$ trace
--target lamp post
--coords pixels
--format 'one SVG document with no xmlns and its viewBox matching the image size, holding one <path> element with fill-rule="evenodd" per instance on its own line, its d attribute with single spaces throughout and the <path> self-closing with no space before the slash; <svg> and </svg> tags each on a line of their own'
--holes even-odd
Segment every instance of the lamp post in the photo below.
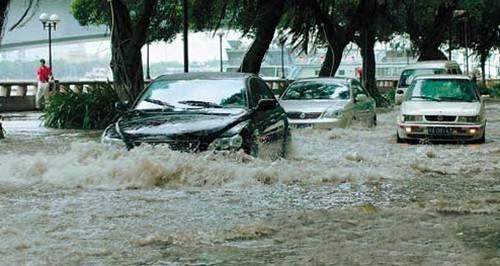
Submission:
<svg viewBox="0 0 500 266">
<path fill-rule="evenodd" d="M 146 47 L 146 52 L 147 56 L 146 61 L 146 78 L 147 80 L 151 80 L 150 71 L 150 53 L 149 44 L 150 46 L 149 42 L 147 42 Z"/>
<path fill-rule="evenodd" d="M 224 34 L 223 32 L 219 32 L 217 35 L 219 36 L 220 46 L 220 72 L 223 72 L 223 46 L 222 48 L 223 42 L 223 38 Z"/>
<path fill-rule="evenodd" d="M 59 16 L 57 14 L 53 14 L 49 17 L 50 16 L 46 13 L 42 13 L 39 18 L 43 26 L 43 30 L 48 30 L 49 53 L 49 65 L 52 70 L 53 70 L 52 61 L 52 30 L 56 30 L 56 27 L 60 20 Z"/>
<path fill-rule="evenodd" d="M 188 10 L 188 0 L 184 0 L 183 3 L 183 30 L 184 50 L 184 72 L 187 73 L 189 72 L 189 66 L 188 37 Z"/>
<path fill-rule="evenodd" d="M 283 31 L 281 30 L 280 29 L 278 36 L 280 46 L 281 50 L 281 69 L 282 79 L 284 79 L 286 78 L 285 71 L 285 62 L 284 55 L 285 57 L 284 49 L 286 41 L 286 38 Z"/>
<path fill-rule="evenodd" d="M 466 75 L 469 75 L 469 61 L 468 36 L 468 18 L 467 15 L 464 19 L 464 25 L 465 43 L 465 51 L 466 69 Z"/>
</svg>

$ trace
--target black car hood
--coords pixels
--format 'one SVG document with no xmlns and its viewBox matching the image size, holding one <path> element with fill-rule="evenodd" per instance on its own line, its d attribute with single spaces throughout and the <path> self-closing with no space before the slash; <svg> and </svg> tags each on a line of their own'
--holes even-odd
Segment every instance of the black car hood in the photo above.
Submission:
<svg viewBox="0 0 500 266">
<path fill-rule="evenodd" d="M 122 136 L 129 139 L 176 139 L 181 138 L 185 139 L 196 138 L 215 138 L 220 134 L 231 128 L 246 118 L 249 113 L 243 109 L 227 111 L 192 111 L 158 112 L 137 112 L 125 115 L 117 122 L 117 128 Z"/>
</svg>

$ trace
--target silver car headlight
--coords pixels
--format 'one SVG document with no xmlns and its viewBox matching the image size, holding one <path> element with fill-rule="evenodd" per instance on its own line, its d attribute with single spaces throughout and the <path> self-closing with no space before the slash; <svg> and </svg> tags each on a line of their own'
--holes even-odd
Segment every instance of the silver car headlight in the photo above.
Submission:
<svg viewBox="0 0 500 266">
<path fill-rule="evenodd" d="M 342 114 L 343 109 L 328 109 L 323 113 L 322 118 L 339 118 Z"/>
<path fill-rule="evenodd" d="M 458 122 L 469 123 L 477 123 L 481 121 L 481 117 L 479 116 L 460 116 L 458 120 Z"/>
<path fill-rule="evenodd" d="M 216 139 L 210 144 L 208 149 L 211 150 L 237 150 L 241 148 L 243 144 L 243 138 L 239 134 L 229 137 L 223 137 Z"/>
</svg>

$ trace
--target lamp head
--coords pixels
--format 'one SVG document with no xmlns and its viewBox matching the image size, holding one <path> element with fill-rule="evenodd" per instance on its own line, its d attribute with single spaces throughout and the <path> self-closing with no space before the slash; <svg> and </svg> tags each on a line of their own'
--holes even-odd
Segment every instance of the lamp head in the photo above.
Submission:
<svg viewBox="0 0 500 266">
<path fill-rule="evenodd" d="M 39 18 L 40 21 L 45 24 L 46 23 L 49 21 L 49 17 L 47 13 L 42 13 Z"/>
<path fill-rule="evenodd" d="M 50 21 L 57 24 L 58 23 L 61 21 L 60 17 L 56 14 L 52 14 L 49 19 Z"/>
</svg>

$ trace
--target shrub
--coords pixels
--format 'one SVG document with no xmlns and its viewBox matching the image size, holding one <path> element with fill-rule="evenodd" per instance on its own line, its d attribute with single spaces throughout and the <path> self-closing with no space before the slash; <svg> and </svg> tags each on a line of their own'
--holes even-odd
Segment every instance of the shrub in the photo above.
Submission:
<svg viewBox="0 0 500 266">
<path fill-rule="evenodd" d="M 395 97 L 396 89 L 394 88 L 392 88 L 383 93 L 383 97 L 388 101 L 390 105 L 394 105 L 395 103 Z"/>
<path fill-rule="evenodd" d="M 489 89 L 489 93 L 491 97 L 498 98 L 500 98 L 500 84 L 497 84 L 495 85 Z"/>
<path fill-rule="evenodd" d="M 85 93 L 77 93 L 70 90 L 62 92 L 58 92 L 48 98 L 42 118 L 44 126 L 53 128 L 66 129 L 104 129 L 118 115 L 114 107 L 114 103 L 119 100 L 118 96 L 110 84 L 103 84 L 91 89 Z"/>
</svg>

